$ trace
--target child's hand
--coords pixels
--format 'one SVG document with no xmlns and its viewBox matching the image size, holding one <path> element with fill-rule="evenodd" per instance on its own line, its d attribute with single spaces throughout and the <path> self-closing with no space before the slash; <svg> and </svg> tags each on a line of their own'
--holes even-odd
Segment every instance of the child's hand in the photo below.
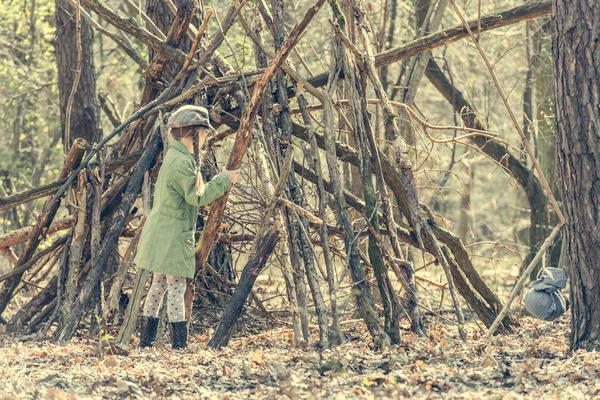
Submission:
<svg viewBox="0 0 600 400">
<path fill-rule="evenodd" d="M 237 182 L 240 172 L 240 170 L 239 169 L 235 170 L 227 170 L 224 166 L 222 170 L 224 174 L 226 174 L 230 181 L 234 184 Z"/>
</svg>

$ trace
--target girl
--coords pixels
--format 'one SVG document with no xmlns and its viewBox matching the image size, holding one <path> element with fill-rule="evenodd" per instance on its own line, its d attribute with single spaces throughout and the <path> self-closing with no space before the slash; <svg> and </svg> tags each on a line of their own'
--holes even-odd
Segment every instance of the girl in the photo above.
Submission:
<svg viewBox="0 0 600 400">
<path fill-rule="evenodd" d="M 200 150 L 205 144 L 207 132 L 210 128 L 207 110 L 202 107 L 187 105 L 180 108 L 170 116 L 167 126 L 172 137 L 169 148 L 161 166 L 155 188 L 154 204 L 143 228 L 134 262 L 140 267 L 153 272 L 153 281 L 144 304 L 142 315 L 140 348 L 149 347 L 156 338 L 159 319 L 157 319 L 163 297 L 167 292 L 167 312 L 170 324 L 173 349 L 187 348 L 188 325 L 185 315 L 184 297 L 186 289 L 186 278 L 193 278 L 195 273 L 195 251 L 194 240 L 195 226 L 199 207 L 208 205 L 226 193 L 238 179 L 239 170 L 230 171 L 225 169 L 205 185 L 200 172 Z"/>
</svg>

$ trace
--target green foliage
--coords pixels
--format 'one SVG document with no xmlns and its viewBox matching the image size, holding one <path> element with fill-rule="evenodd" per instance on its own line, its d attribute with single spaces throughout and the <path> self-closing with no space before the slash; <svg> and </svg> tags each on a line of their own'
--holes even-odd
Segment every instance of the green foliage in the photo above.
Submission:
<svg viewBox="0 0 600 400">
<path fill-rule="evenodd" d="M 13 188 L 6 182 L 2 183 L 4 191 L 11 192 L 42 183 L 55 176 L 59 166 L 60 154 L 60 127 L 56 70 L 53 42 L 55 34 L 54 21 L 54 0 L 32 2 L 4 1 L 0 10 L 0 48 L 4 48 L 0 55 L 0 131 L 4 134 L 0 135 L 0 174 L 12 178 Z"/>
</svg>

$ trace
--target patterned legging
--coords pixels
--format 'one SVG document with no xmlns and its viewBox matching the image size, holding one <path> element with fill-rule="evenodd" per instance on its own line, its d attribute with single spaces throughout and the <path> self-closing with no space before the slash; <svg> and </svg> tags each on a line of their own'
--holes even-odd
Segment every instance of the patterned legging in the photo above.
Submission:
<svg viewBox="0 0 600 400">
<path fill-rule="evenodd" d="M 158 317 L 162 300 L 166 292 L 168 292 L 167 299 L 167 311 L 169 322 L 180 322 L 185 321 L 185 303 L 184 299 L 186 288 L 186 279 L 184 278 L 155 272 L 153 275 L 153 281 L 145 301 L 143 311 L 143 316 L 148 317 Z"/>
</svg>

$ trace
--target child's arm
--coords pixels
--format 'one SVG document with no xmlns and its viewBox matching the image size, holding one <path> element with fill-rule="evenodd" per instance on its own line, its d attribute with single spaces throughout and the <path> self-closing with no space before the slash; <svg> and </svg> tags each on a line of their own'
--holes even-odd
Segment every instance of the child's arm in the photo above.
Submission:
<svg viewBox="0 0 600 400">
<path fill-rule="evenodd" d="M 212 180 L 205 184 L 205 188 L 204 195 L 198 196 L 195 190 L 195 179 L 196 177 L 192 162 L 188 160 L 181 160 L 174 167 L 171 179 L 171 184 L 176 191 L 184 198 L 187 203 L 196 206 L 206 206 L 225 194 L 231 188 L 232 183 L 224 172 L 213 177 Z"/>
</svg>

